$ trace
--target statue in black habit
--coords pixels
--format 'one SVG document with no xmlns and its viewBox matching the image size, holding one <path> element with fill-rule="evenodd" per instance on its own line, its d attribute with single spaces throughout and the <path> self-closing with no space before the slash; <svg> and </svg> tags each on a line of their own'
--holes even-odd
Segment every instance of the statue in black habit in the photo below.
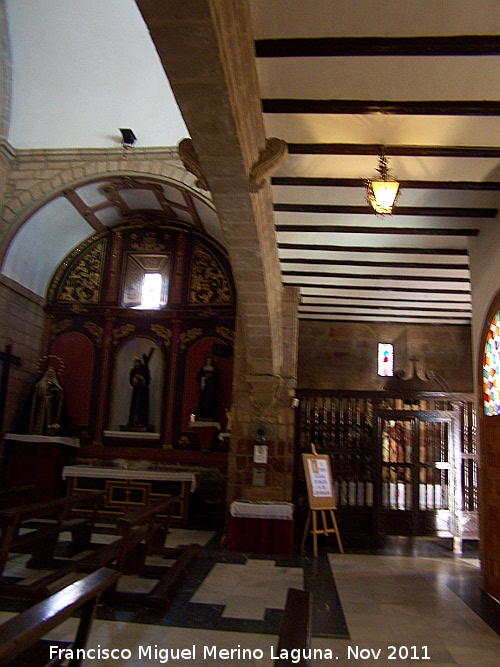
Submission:
<svg viewBox="0 0 500 667">
<path fill-rule="evenodd" d="M 132 389 L 132 395 L 129 415 L 128 426 L 137 429 L 142 429 L 147 430 L 149 427 L 149 390 L 150 378 L 149 363 L 155 348 L 151 348 L 149 354 L 142 354 L 142 360 L 139 356 L 134 359 L 133 367 L 130 372 L 129 379 Z"/>
<path fill-rule="evenodd" d="M 65 392 L 60 382 L 55 369 L 49 365 L 42 377 L 36 382 L 32 389 L 28 433 L 36 435 L 43 435 L 56 436 L 61 435 L 61 431 L 64 413 L 65 403 Z"/>
<path fill-rule="evenodd" d="M 212 355 L 205 358 L 204 364 L 198 372 L 197 379 L 200 390 L 199 403 L 196 418 L 200 420 L 213 421 L 217 421 L 217 401 L 218 375 Z"/>
</svg>

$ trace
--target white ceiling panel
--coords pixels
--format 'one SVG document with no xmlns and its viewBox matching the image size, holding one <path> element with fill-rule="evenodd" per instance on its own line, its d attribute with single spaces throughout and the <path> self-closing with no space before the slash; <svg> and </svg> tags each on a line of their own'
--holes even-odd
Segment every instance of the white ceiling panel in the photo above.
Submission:
<svg viewBox="0 0 500 667">
<path fill-rule="evenodd" d="M 467 99 L 496 100 L 500 95 L 500 78 L 498 74 L 498 63 L 495 57 L 476 58 L 463 56 L 444 56 L 438 57 L 423 56 L 419 57 L 342 57 L 328 58 L 324 57 L 304 58 L 296 57 L 260 58 L 258 70 L 262 97 L 267 98 L 380 100 L 380 90 L 384 91 L 384 100 L 463 100 L 463 79 L 468 81 Z M 370 76 L 366 77 L 366 68 L 370 68 Z"/>
<path fill-rule="evenodd" d="M 45 296 L 46 290 L 53 271 L 70 251 L 86 238 L 91 235 L 94 231 L 64 197 L 59 197 L 38 210 L 19 230 L 13 239 L 7 251 L 2 269 L 4 274 L 40 296 Z"/>
</svg>

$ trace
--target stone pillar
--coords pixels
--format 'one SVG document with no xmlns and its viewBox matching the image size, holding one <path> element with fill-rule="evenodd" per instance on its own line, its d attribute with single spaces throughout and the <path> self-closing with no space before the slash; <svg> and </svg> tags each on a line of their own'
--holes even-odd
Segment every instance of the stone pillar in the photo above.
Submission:
<svg viewBox="0 0 500 667">
<path fill-rule="evenodd" d="M 295 395 L 298 333 L 298 290 L 286 287 L 283 293 L 283 322 L 284 360 L 281 374 L 269 375 L 251 373 L 248 368 L 241 323 L 238 317 L 235 349 L 231 438 L 228 462 L 228 483 L 227 500 L 228 504 L 237 499 L 291 501 L 293 488 L 295 410 L 292 401 Z M 253 460 L 254 446 L 258 444 L 252 433 L 259 422 L 265 424 L 272 433 L 266 442 L 268 449 L 268 459 L 266 464 L 255 464 Z M 265 482 L 263 486 L 256 486 L 253 479 L 255 467 L 265 471 Z"/>
</svg>

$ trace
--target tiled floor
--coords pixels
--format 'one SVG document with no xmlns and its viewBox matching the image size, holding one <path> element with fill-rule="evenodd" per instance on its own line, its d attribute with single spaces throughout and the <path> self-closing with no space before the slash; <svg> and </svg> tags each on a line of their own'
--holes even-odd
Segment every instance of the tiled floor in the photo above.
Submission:
<svg viewBox="0 0 500 667">
<path fill-rule="evenodd" d="M 198 542 L 205 545 L 199 566 L 186 581 L 169 613 L 157 624 L 142 611 L 127 613 L 108 609 L 109 621 L 102 609 L 94 623 L 87 649 L 117 649 L 118 659 L 94 659 L 89 656 L 83 663 L 84 667 L 107 665 L 134 667 L 172 663 L 181 667 L 223 666 L 232 667 L 272 667 L 278 610 L 283 607 L 286 588 L 291 586 L 313 590 L 314 599 L 313 648 L 318 653 L 312 660 L 312 667 L 355 665 L 419 665 L 446 667 L 498 667 L 500 663 L 500 637 L 471 606 L 498 628 L 500 624 L 500 608 L 480 595 L 478 562 L 470 552 L 464 559 L 456 558 L 450 550 L 433 541 L 408 543 L 402 539 L 394 541 L 389 548 L 376 554 L 341 554 L 321 551 L 318 559 L 299 555 L 274 557 L 232 552 L 210 541 L 211 533 L 178 531 L 169 536 L 169 544 Z M 328 618 L 338 613 L 337 591 L 349 636 L 331 636 Z M 71 619 L 51 634 L 54 639 L 67 639 L 78 621 Z M 191 616 L 190 627 L 181 627 L 187 614 Z M 233 657 L 228 659 L 222 649 L 233 649 Z M 2 611 L 0 621 L 12 615 Z"/>
<path fill-rule="evenodd" d="M 288 587 L 304 589 L 304 576 L 302 567 L 277 567 L 274 561 L 250 558 L 243 564 L 216 563 L 206 578 L 190 600 L 195 603 L 210 604 L 218 604 L 224 607 L 222 616 L 228 618 L 236 618 L 264 620 L 266 608 L 284 609 Z"/>
</svg>

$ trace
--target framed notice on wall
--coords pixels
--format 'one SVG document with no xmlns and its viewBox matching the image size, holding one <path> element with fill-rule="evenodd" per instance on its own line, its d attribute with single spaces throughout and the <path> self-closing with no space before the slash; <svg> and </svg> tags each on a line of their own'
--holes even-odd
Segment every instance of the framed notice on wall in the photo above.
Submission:
<svg viewBox="0 0 500 667">
<path fill-rule="evenodd" d="M 311 510 L 326 509 L 336 509 L 332 476 L 330 464 L 330 460 L 328 455 L 306 454 L 302 453 L 302 458 L 303 462 L 308 494 L 309 506 Z"/>
</svg>

